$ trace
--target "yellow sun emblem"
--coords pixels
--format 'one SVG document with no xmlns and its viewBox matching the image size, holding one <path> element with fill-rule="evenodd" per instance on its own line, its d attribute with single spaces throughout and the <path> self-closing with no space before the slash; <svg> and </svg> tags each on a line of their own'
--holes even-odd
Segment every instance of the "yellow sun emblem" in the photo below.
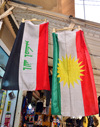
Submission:
<svg viewBox="0 0 100 127">
<path fill-rule="evenodd" d="M 61 61 L 59 58 L 59 61 L 57 71 L 58 74 L 57 77 L 60 77 L 60 82 L 64 81 L 63 82 L 63 85 L 64 87 L 67 82 L 69 88 L 71 83 L 74 88 L 74 83 L 75 81 L 78 85 L 78 81 L 76 80 L 83 80 L 79 77 L 81 76 L 85 76 L 80 72 L 86 71 L 81 69 L 85 66 L 84 65 L 80 66 L 82 62 L 78 63 L 78 59 L 76 60 L 75 61 L 75 56 L 72 60 L 71 58 L 71 54 L 69 58 L 67 56 L 67 54 L 65 60 L 63 56 Z"/>
</svg>

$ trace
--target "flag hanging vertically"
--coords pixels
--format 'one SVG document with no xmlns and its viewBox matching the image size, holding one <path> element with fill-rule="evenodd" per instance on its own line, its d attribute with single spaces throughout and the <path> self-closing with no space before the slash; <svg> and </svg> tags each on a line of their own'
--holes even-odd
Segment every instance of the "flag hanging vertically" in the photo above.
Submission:
<svg viewBox="0 0 100 127">
<path fill-rule="evenodd" d="M 39 25 L 35 25 L 31 22 L 29 21 L 24 22 L 26 23 L 21 23 L 24 24 L 24 28 L 21 33 L 21 39 L 19 33 L 15 42 L 16 44 L 15 48 L 13 46 L 13 49 L 11 53 L 12 58 L 9 58 L 4 77 L 2 81 L 2 89 L 11 90 L 15 90 L 15 89 L 32 91 L 33 90 L 50 90 L 49 80 L 48 67 L 48 21 L 47 23 L 43 23 Z M 18 52 L 19 51 L 20 56 L 16 56 Z M 16 61 L 15 56 L 17 57 L 17 64 Z M 15 78 L 16 76 L 16 79 L 14 81 L 13 77 Z M 19 49 L 18 46 L 18 45 L 20 45 Z M 18 50 L 15 50 L 16 47 Z M 19 32 L 20 34 L 20 29 Z"/>
<path fill-rule="evenodd" d="M 97 97 L 94 79 L 93 74 L 90 57 L 86 46 L 84 38 L 83 31 L 79 31 L 73 30 L 75 31 L 65 31 L 54 33 L 53 34 L 53 46 L 54 44 L 53 53 L 53 70 L 52 89 L 52 108 L 51 106 L 52 114 L 55 115 L 60 115 L 73 117 L 86 116 L 97 114 L 98 114 L 98 106 Z"/>
</svg>

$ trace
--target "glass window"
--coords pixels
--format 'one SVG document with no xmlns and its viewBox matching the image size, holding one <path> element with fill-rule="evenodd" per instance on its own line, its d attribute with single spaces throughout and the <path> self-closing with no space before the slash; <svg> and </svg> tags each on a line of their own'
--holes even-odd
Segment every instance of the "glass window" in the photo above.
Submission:
<svg viewBox="0 0 100 127">
<path fill-rule="evenodd" d="M 100 16 L 98 14 L 100 11 L 100 0 L 75 0 L 75 17 L 87 20 L 96 22 L 100 23 Z"/>
</svg>

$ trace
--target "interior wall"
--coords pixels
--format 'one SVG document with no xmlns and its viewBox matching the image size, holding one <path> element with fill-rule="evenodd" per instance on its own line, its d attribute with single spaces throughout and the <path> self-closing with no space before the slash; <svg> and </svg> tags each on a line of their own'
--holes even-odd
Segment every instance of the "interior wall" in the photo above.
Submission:
<svg viewBox="0 0 100 127">
<path fill-rule="evenodd" d="M 11 51 L 14 41 L 15 40 L 7 26 L 6 26 L 4 23 L 0 32 L 0 37 L 1 39 L 10 51 Z"/>
<path fill-rule="evenodd" d="M 75 16 L 75 11 L 74 0 L 61 0 L 62 8 L 62 14 L 71 15 Z"/>
<path fill-rule="evenodd" d="M 51 11 L 60 13 L 68 15 L 72 15 L 75 16 L 74 1 L 75 0 L 19 0 L 27 3 L 29 3 L 33 4 L 43 7 L 43 9 Z"/>
<path fill-rule="evenodd" d="M 50 10 L 52 10 L 54 6 L 55 8 L 57 5 L 57 0 L 19 0 L 21 1 L 32 4 L 37 5 L 43 7 L 43 9 Z"/>
</svg>

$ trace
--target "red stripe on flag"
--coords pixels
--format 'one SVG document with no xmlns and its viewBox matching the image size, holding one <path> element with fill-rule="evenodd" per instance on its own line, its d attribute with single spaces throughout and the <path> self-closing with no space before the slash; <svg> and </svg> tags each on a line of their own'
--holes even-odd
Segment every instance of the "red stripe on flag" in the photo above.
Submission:
<svg viewBox="0 0 100 127">
<path fill-rule="evenodd" d="M 84 81 L 81 81 L 82 92 L 83 98 L 84 108 L 85 116 L 94 115 L 94 114 L 98 114 L 99 111 L 98 110 L 97 94 L 96 91 L 94 79 L 93 72 L 92 68 L 91 63 L 90 57 L 86 46 L 84 38 L 83 31 L 81 31 L 81 30 L 77 32 L 76 35 L 76 44 L 77 56 L 79 60 L 80 63 L 82 60 L 82 64 L 80 64 L 85 66 L 82 69 L 86 70 L 82 73 L 85 75 L 80 78 Z"/>
<path fill-rule="evenodd" d="M 48 24 L 50 23 L 44 23 L 46 24 L 41 24 L 39 30 L 39 43 L 38 47 L 37 62 L 37 77 L 36 81 L 37 79 L 36 86 L 36 90 L 50 90 L 49 76 L 48 69 Z"/>
</svg>

